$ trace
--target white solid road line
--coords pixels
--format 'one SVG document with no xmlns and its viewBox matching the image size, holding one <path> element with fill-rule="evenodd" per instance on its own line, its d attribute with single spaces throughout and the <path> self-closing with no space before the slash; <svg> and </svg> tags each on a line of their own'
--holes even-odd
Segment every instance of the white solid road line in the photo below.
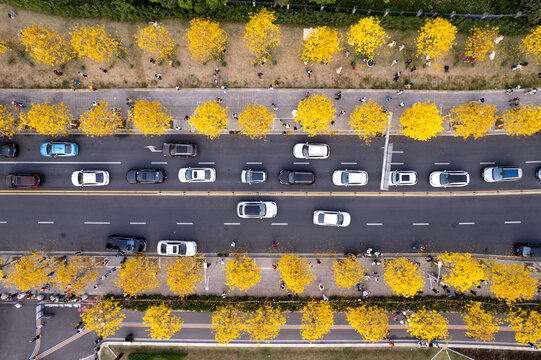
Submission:
<svg viewBox="0 0 541 360">
<path fill-rule="evenodd" d="M 156 164 L 165 165 L 169 162 L 151 162 L 151 164 Z"/>
<path fill-rule="evenodd" d="M 225 223 L 223 224 L 227 226 L 228 225 L 232 225 L 232 226 L 236 225 L 240 225 L 240 223 Z"/>
<path fill-rule="evenodd" d="M 541 160 L 534 160 L 532 161 L 525 161 L 526 164 L 541 163 Z"/>
<path fill-rule="evenodd" d="M 414 223 L 411 225 L 418 226 L 427 226 L 430 224 L 428 223 Z"/>
<path fill-rule="evenodd" d="M 89 222 L 84 222 L 85 225 L 108 225 L 111 223 L 109 222 L 97 222 L 87 221 Z"/>
<path fill-rule="evenodd" d="M 262 165 L 262 162 L 246 162 L 247 165 Z"/>
<path fill-rule="evenodd" d="M 460 222 L 457 224 L 462 225 L 475 225 L 475 222 Z"/>
<path fill-rule="evenodd" d="M 434 163 L 434 165 L 450 165 L 450 163 L 448 162 L 438 162 Z"/>
<path fill-rule="evenodd" d="M 39 162 L 39 161 L 34 162 L 30 161 L 24 162 L 19 162 L 0 161 L 0 164 L 35 164 L 56 165 L 118 165 L 123 163 L 119 162 L 76 162 L 56 161 L 43 161 Z"/>
<path fill-rule="evenodd" d="M 130 225 L 146 225 L 146 222 L 130 222 Z"/>
<path fill-rule="evenodd" d="M 193 222 L 177 222 L 176 225 L 193 225 Z"/>
<path fill-rule="evenodd" d="M 504 224 L 521 224 L 521 221 L 505 221 Z"/>
<path fill-rule="evenodd" d="M 203 165 L 213 165 L 216 163 L 214 162 L 198 162 L 198 164 Z"/>
<path fill-rule="evenodd" d="M 293 162 L 294 165 L 307 165 L 311 163 L 308 162 Z"/>
<path fill-rule="evenodd" d="M 359 163 L 355 162 L 341 162 L 342 165 L 356 165 Z"/>
<path fill-rule="evenodd" d="M 36 223 L 41 224 L 54 224 L 54 221 L 39 221 Z"/>
<path fill-rule="evenodd" d="M 273 226 L 286 226 L 289 224 L 287 223 L 272 223 Z"/>
<path fill-rule="evenodd" d="M 382 223 L 366 223 L 367 226 L 381 226 L 384 224 Z"/>
<path fill-rule="evenodd" d="M 480 165 L 493 165 L 496 163 L 494 162 L 480 162 Z"/>
</svg>

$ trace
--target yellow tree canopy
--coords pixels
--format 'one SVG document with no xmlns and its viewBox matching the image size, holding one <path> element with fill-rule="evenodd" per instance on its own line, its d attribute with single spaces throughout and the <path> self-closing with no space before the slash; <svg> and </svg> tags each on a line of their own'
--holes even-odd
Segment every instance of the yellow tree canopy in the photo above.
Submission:
<svg viewBox="0 0 541 360">
<path fill-rule="evenodd" d="M 97 106 L 93 107 L 80 116 L 80 128 L 82 132 L 92 136 L 101 136 L 114 133 L 122 124 L 122 121 L 120 117 L 120 111 L 118 111 L 113 108 L 109 108 L 110 104 L 104 101 L 100 101 Z"/>
<path fill-rule="evenodd" d="M 63 64 L 70 60 L 73 56 L 66 41 L 61 37 L 57 31 L 51 30 L 49 26 L 32 24 L 34 25 L 24 28 L 18 35 L 19 39 L 26 49 L 36 61 L 52 66 Z"/>
<path fill-rule="evenodd" d="M 366 139 L 385 133 L 388 121 L 388 117 L 390 114 L 382 107 L 378 103 L 371 99 L 369 99 L 360 106 L 357 106 L 350 116 L 349 124 L 358 134 L 361 139 Z"/>
<path fill-rule="evenodd" d="M 404 135 L 417 140 L 425 141 L 435 136 L 444 129 L 442 125 L 443 120 L 435 104 L 430 104 L 428 101 L 424 103 L 419 102 L 412 105 L 412 107 L 406 109 L 401 115 L 400 120 L 403 130 Z"/>
<path fill-rule="evenodd" d="M 456 38 L 457 28 L 447 20 L 442 18 L 431 18 L 426 20 L 424 25 L 420 30 L 416 41 L 417 49 L 417 54 L 423 58 L 435 59 L 445 55 L 452 47 Z"/>
<path fill-rule="evenodd" d="M 422 310 L 409 316 L 410 322 L 407 331 L 413 336 L 419 339 L 429 341 L 442 339 L 446 339 L 449 335 L 448 330 L 448 319 L 438 313 Z"/>
<path fill-rule="evenodd" d="M 253 64 L 264 63 L 272 58 L 271 53 L 272 49 L 278 46 L 280 42 L 280 37 L 279 26 L 273 22 L 277 19 L 274 13 L 263 6 L 257 13 L 250 13 L 250 20 L 246 25 L 244 37 L 248 47 L 254 56 Z"/>
<path fill-rule="evenodd" d="M 225 129 L 228 123 L 227 114 L 227 107 L 223 107 L 216 101 L 208 101 L 199 106 L 189 120 L 190 125 L 195 127 L 200 132 L 212 139 L 220 137 L 220 132 Z"/>
<path fill-rule="evenodd" d="M 477 102 L 469 102 L 469 103 L 456 107 L 451 110 L 452 117 L 452 121 L 454 128 L 454 136 L 463 136 L 466 140 L 470 135 L 474 138 L 478 138 L 486 135 L 490 129 L 494 126 L 498 118 L 496 114 L 497 110 L 496 106 Z"/>
<path fill-rule="evenodd" d="M 489 266 L 489 270 L 491 275 L 491 283 L 490 288 L 491 290 L 497 298 L 511 302 L 519 300 L 530 300 L 536 293 L 539 281 L 525 265 L 515 264 L 511 264 L 507 265 L 498 261 L 495 259 L 490 259 L 492 260 Z"/>
<path fill-rule="evenodd" d="M 478 61 L 484 61 L 488 55 L 496 49 L 496 44 L 495 40 L 500 36 L 498 32 L 499 28 L 487 25 L 484 27 L 479 27 L 475 26 L 470 30 L 471 34 L 468 38 L 465 50 L 465 55 L 469 57 Z"/>
<path fill-rule="evenodd" d="M 512 315 L 508 317 L 509 325 L 515 332 L 515 338 L 517 343 L 525 345 L 531 343 L 538 346 L 541 345 L 541 313 L 534 311 L 527 312 L 519 310 Z"/>
<path fill-rule="evenodd" d="M 228 45 L 227 38 L 227 34 L 224 30 L 220 28 L 219 23 L 210 20 L 195 18 L 190 21 L 190 27 L 185 35 L 189 51 L 193 58 L 204 64 L 210 60 L 221 58 Z"/>
<path fill-rule="evenodd" d="M 45 285 L 48 281 L 48 274 L 54 267 L 52 260 L 50 258 L 38 253 L 35 251 L 30 255 L 21 257 L 10 264 L 9 269 L 3 280 L 5 287 L 14 287 L 19 291 L 24 292 L 39 288 Z"/>
<path fill-rule="evenodd" d="M 461 291 L 466 291 L 473 286 L 479 284 L 481 280 L 487 279 L 488 275 L 484 266 L 477 259 L 472 257 L 471 254 L 455 253 L 446 253 L 437 257 L 442 261 L 443 265 L 449 272 L 442 275 L 442 282 L 450 285 Z"/>
<path fill-rule="evenodd" d="M 384 280 L 392 289 L 394 293 L 400 295 L 408 297 L 412 297 L 419 291 L 423 289 L 424 281 L 419 267 L 409 259 L 402 257 L 396 259 L 385 261 L 385 267 Z"/>
<path fill-rule="evenodd" d="M 272 128 L 274 117 L 273 113 L 265 106 L 255 103 L 248 103 L 244 111 L 240 113 L 238 119 L 240 128 L 242 133 L 249 136 L 251 139 L 264 138 L 266 135 Z"/>
<path fill-rule="evenodd" d="M 282 279 L 285 283 L 286 288 L 294 293 L 301 293 L 305 287 L 311 285 L 316 277 L 311 271 L 310 267 L 305 258 L 300 258 L 299 256 L 291 254 L 287 254 L 282 257 L 278 263 L 278 269 L 280 272 Z"/>
<path fill-rule="evenodd" d="M 31 109 L 26 113 L 21 113 L 20 118 L 22 123 L 42 134 L 49 135 L 55 135 L 68 134 L 70 123 L 72 116 L 70 112 L 70 108 L 63 103 L 51 105 L 46 101 L 41 104 L 36 104 L 32 103 Z"/>
<path fill-rule="evenodd" d="M 297 110 L 296 119 L 303 128 L 304 131 L 312 135 L 326 132 L 326 131 L 336 114 L 336 110 L 331 100 L 324 94 L 314 94 L 307 98 L 300 101 Z"/>
<path fill-rule="evenodd" d="M 118 54 L 118 42 L 110 35 L 106 32 L 103 25 L 96 25 L 88 27 L 84 25 L 73 26 L 70 32 L 71 40 L 71 45 L 80 58 L 88 57 L 90 59 L 97 62 L 111 61 L 112 58 Z"/>
<path fill-rule="evenodd" d="M 150 333 L 150 337 L 155 340 L 158 339 L 169 339 L 182 328 L 183 322 L 180 317 L 175 316 L 171 316 L 171 310 L 163 304 L 159 305 L 156 305 L 149 307 L 142 319 L 144 325 L 148 327 L 147 331 Z"/>
<path fill-rule="evenodd" d="M 342 36 L 337 29 L 332 29 L 326 26 L 318 27 L 312 30 L 310 34 L 303 43 L 302 51 L 300 56 L 300 60 L 312 63 L 322 63 L 326 64 L 332 60 L 333 56 L 343 49 L 342 42 Z"/>
<path fill-rule="evenodd" d="M 311 342 L 322 338 L 325 334 L 329 333 L 331 329 L 334 325 L 333 312 L 328 301 L 309 301 L 302 311 L 301 329 L 300 331 L 302 338 Z"/>
<path fill-rule="evenodd" d="M 258 309 L 255 313 L 249 314 L 245 322 L 245 331 L 250 334 L 250 340 L 258 343 L 263 342 L 268 343 L 277 337 L 280 331 L 280 327 L 286 323 L 286 319 L 280 310 L 272 308 L 269 304 L 265 304 Z"/>
<path fill-rule="evenodd" d="M 520 45 L 520 50 L 528 56 L 530 56 L 535 59 L 537 64 L 541 64 L 541 25 L 539 25 L 532 29 L 530 34 L 525 37 L 522 41 Z"/>
<path fill-rule="evenodd" d="M 236 309 L 233 305 L 229 305 L 219 308 L 217 312 L 213 314 L 211 328 L 215 335 L 215 341 L 221 344 L 227 344 L 232 340 L 239 338 L 244 330 L 245 326 L 245 314 Z"/>
<path fill-rule="evenodd" d="M 363 304 L 358 307 L 349 309 L 346 314 L 348 323 L 367 341 L 376 342 L 384 340 L 389 331 L 388 317 L 386 313 L 375 308 L 367 306 Z"/>
<path fill-rule="evenodd" d="M 155 135 L 164 134 L 169 127 L 173 120 L 168 110 L 158 102 L 151 102 L 147 100 L 137 100 L 134 105 L 133 112 L 129 113 L 129 117 L 133 124 L 140 129 L 143 134 L 148 135 Z"/>
<path fill-rule="evenodd" d="M 183 297 L 194 292 L 197 284 L 203 282 L 202 262 L 205 260 L 200 256 L 196 255 L 192 257 L 180 257 L 174 260 L 169 260 L 166 264 L 166 281 L 171 291 L 177 295 Z"/>
<path fill-rule="evenodd" d="M 58 263 L 55 269 L 56 278 L 53 280 L 56 286 L 61 289 L 69 288 L 73 294 L 81 295 L 85 293 L 86 289 L 98 278 L 99 274 L 97 271 L 97 267 L 92 258 L 80 256 L 75 256 Z"/>
<path fill-rule="evenodd" d="M 333 264 L 334 271 L 333 278 L 337 286 L 343 288 L 348 288 L 354 286 L 361 281 L 364 275 L 365 269 L 361 262 L 353 255 L 349 255 L 347 258 L 343 259 L 336 260 Z"/>
<path fill-rule="evenodd" d="M 168 30 L 160 23 L 157 25 L 151 24 L 139 30 L 139 34 L 134 36 L 139 47 L 145 51 L 149 52 L 157 61 L 173 59 L 175 50 L 175 43 L 173 39 L 169 34 Z"/>
<path fill-rule="evenodd" d="M 115 333 L 119 329 L 121 324 L 125 317 L 125 314 L 120 313 L 121 307 L 119 303 L 113 301 L 103 300 L 84 308 L 81 314 L 81 318 L 84 323 L 84 327 L 86 330 L 95 331 L 97 336 L 101 336 L 105 338 Z"/>
<path fill-rule="evenodd" d="M 245 254 L 234 254 L 232 259 L 226 264 L 226 280 L 225 284 L 233 291 L 236 287 L 240 290 L 246 290 L 257 284 L 261 278 L 261 268 L 257 266 L 254 260 Z"/>
<path fill-rule="evenodd" d="M 18 125 L 15 119 L 11 108 L 0 104 L 0 133 L 6 136 L 10 137 L 14 135 L 18 128 Z"/>
<path fill-rule="evenodd" d="M 512 110 L 504 111 L 501 117 L 504 123 L 503 126 L 507 134 L 520 136 L 521 135 L 531 135 L 541 130 L 541 107 L 532 105 L 522 105 Z"/>
<path fill-rule="evenodd" d="M 116 284 L 123 291 L 130 296 L 134 296 L 156 288 L 159 284 L 159 278 L 158 280 L 159 270 L 155 259 L 149 259 L 142 255 L 137 255 L 139 256 L 130 258 L 121 266 Z"/>
<path fill-rule="evenodd" d="M 8 43 L 9 42 L 0 40 L 0 54 L 3 54 L 11 50 L 8 45 Z"/>
<path fill-rule="evenodd" d="M 482 309 L 481 303 L 472 303 L 467 306 L 467 314 L 463 315 L 467 328 L 466 336 L 473 338 L 480 341 L 493 341 L 496 333 L 499 331 L 499 325 L 503 322 L 493 314 L 491 314 Z"/>
<path fill-rule="evenodd" d="M 359 22 L 351 26 L 347 36 L 349 44 L 355 46 L 355 51 L 357 55 L 364 55 L 370 58 L 374 58 L 379 52 L 378 50 L 383 46 L 389 37 L 386 33 L 384 28 L 380 24 L 379 19 L 374 17 L 364 17 L 359 20 Z"/>
</svg>

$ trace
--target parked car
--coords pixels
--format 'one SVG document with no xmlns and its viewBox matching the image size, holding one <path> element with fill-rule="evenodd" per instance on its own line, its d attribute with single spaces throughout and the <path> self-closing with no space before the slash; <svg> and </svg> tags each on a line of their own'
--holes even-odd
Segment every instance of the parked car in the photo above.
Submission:
<svg viewBox="0 0 541 360">
<path fill-rule="evenodd" d="M 330 148 L 327 144 L 317 143 L 299 143 L 294 145 L 293 151 L 293 155 L 297 158 L 304 159 L 327 159 L 330 154 Z"/>
<path fill-rule="evenodd" d="M 316 210 L 313 214 L 313 223 L 316 225 L 327 226 L 342 227 L 348 227 L 351 221 L 351 217 L 348 212 L 334 211 Z"/>
<path fill-rule="evenodd" d="M 538 180 L 541 180 L 541 168 L 536 171 L 536 176 Z"/>
<path fill-rule="evenodd" d="M 165 180 L 165 171 L 162 169 L 132 169 L 127 172 L 126 177 L 128 183 L 133 184 L 152 184 L 163 183 Z"/>
<path fill-rule="evenodd" d="M 15 157 L 17 154 L 17 148 L 16 144 L 14 144 L 10 143 L 12 144 L 6 144 L 0 145 L 0 157 L 4 157 L 11 158 Z"/>
<path fill-rule="evenodd" d="M 244 201 L 238 203 L 237 209 L 237 213 L 239 217 L 244 218 L 256 218 L 260 219 L 267 218 L 274 218 L 277 214 L 277 206 L 275 202 L 267 201 Z"/>
<path fill-rule="evenodd" d="M 349 170 L 337 170 L 333 172 L 332 179 L 334 185 L 341 186 L 362 186 L 367 184 L 368 180 L 368 175 L 366 171 L 360 170 Z"/>
<path fill-rule="evenodd" d="M 429 176 L 429 182 L 432 187 L 462 187 L 468 185 L 470 178 L 468 173 L 464 171 L 433 171 Z"/>
<path fill-rule="evenodd" d="M 246 170 L 241 171 L 241 181 L 242 183 L 253 184 L 258 184 L 265 183 L 267 179 L 267 175 L 265 171 L 255 170 L 250 169 Z"/>
<path fill-rule="evenodd" d="M 146 251 L 146 241 L 144 238 L 140 238 L 125 236 L 109 236 L 107 240 L 106 247 L 107 249 L 115 251 L 120 251 L 126 253 L 140 253 Z"/>
<path fill-rule="evenodd" d="M 192 241 L 167 240 L 166 240 L 162 240 L 158 242 L 157 249 L 158 255 L 175 256 L 194 256 L 197 252 L 197 246 L 196 242 Z"/>
<path fill-rule="evenodd" d="M 79 147 L 77 143 L 69 142 L 49 142 L 41 144 L 40 148 L 40 152 L 42 156 L 49 157 L 70 157 L 77 156 L 79 151 Z"/>
<path fill-rule="evenodd" d="M 104 186 L 109 184 L 109 172 L 102 170 L 81 170 L 79 171 L 75 171 L 72 173 L 71 180 L 73 185 L 81 187 L 90 186 Z"/>
<path fill-rule="evenodd" d="M 514 181 L 518 180 L 522 178 L 522 169 L 518 167 L 497 166 L 495 167 L 488 167 L 483 169 L 482 176 L 485 182 L 493 182 Z"/>
<path fill-rule="evenodd" d="M 313 185 L 315 182 L 315 173 L 312 171 L 303 171 L 285 170 L 281 170 L 278 177 L 280 184 L 308 185 Z"/>
<path fill-rule="evenodd" d="M 541 244 L 537 243 L 517 243 L 514 247 L 514 252 L 517 256 L 528 257 L 541 257 Z"/>
<path fill-rule="evenodd" d="M 41 180 L 40 175 L 36 174 L 11 173 L 6 176 L 6 185 L 10 188 L 36 188 L 40 186 Z"/>
<path fill-rule="evenodd" d="M 415 185 L 417 182 L 417 173 L 414 171 L 401 171 L 395 170 L 397 171 L 392 171 L 390 174 L 390 180 L 389 184 L 393 186 L 406 186 Z"/>
<path fill-rule="evenodd" d="M 193 157 L 197 156 L 198 152 L 198 148 L 197 144 L 187 143 L 164 143 L 162 147 L 162 155 L 169 158 L 174 157 Z"/>
<path fill-rule="evenodd" d="M 214 182 L 216 179 L 216 172 L 214 168 L 194 168 L 188 167 L 190 168 L 181 168 L 178 173 L 178 177 L 180 182 L 188 183 L 197 182 Z"/>
</svg>

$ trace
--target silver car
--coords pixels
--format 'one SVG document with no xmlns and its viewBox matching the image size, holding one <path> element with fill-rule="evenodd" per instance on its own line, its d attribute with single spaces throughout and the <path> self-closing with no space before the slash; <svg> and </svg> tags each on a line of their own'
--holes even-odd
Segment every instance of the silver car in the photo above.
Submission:
<svg viewBox="0 0 541 360">
<path fill-rule="evenodd" d="M 267 175 L 265 171 L 260 171 L 249 169 L 247 170 L 243 170 L 241 173 L 241 181 L 242 183 L 253 184 L 258 184 L 265 183 L 267 179 Z"/>
<path fill-rule="evenodd" d="M 71 178 L 72 184 L 79 187 L 92 186 L 104 186 L 109 184 L 109 172 L 102 170 L 82 170 L 78 171 L 73 171 Z"/>
<path fill-rule="evenodd" d="M 470 178 L 468 173 L 464 171 L 433 171 L 429 176 L 429 182 L 432 187 L 461 187 L 465 186 L 469 184 Z"/>
<path fill-rule="evenodd" d="M 390 185 L 395 186 L 411 185 L 415 185 L 417 182 L 417 173 L 414 171 L 399 171 L 395 170 L 397 171 L 392 171 L 390 174 Z"/>
<path fill-rule="evenodd" d="M 216 179 L 216 172 L 214 168 L 193 168 L 181 168 L 178 173 L 178 177 L 180 182 L 186 183 L 199 182 L 214 182 Z"/>
</svg>

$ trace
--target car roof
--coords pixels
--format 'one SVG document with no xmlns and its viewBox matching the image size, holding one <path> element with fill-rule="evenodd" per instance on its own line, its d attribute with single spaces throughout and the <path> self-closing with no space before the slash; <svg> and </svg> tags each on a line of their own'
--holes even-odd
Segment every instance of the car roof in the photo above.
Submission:
<svg viewBox="0 0 541 360">
<path fill-rule="evenodd" d="M 327 146 L 324 144 L 306 144 L 309 145 L 308 151 L 310 156 L 323 156 L 327 155 Z"/>
<path fill-rule="evenodd" d="M 453 173 L 447 173 L 448 179 L 450 183 L 466 183 L 468 178 L 467 174 L 462 174 L 464 173 L 459 174 Z"/>
</svg>

